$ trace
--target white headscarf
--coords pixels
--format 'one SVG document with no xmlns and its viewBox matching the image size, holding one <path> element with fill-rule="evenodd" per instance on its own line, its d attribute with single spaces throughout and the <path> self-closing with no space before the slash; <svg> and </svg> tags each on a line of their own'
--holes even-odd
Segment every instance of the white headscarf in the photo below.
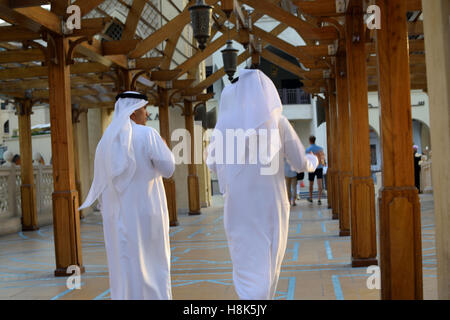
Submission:
<svg viewBox="0 0 450 320">
<path fill-rule="evenodd" d="M 87 197 L 80 210 L 87 208 L 97 199 L 108 185 L 113 186 L 117 192 L 121 192 L 127 188 L 135 172 L 136 168 L 135 156 L 132 143 L 132 125 L 130 115 L 136 110 L 145 106 L 149 101 L 137 98 L 120 98 L 116 101 L 113 119 L 111 123 L 105 131 L 97 147 L 95 156 L 94 167 L 94 179 Z M 130 93 L 139 94 L 138 92 L 128 91 L 124 93 Z"/>
<path fill-rule="evenodd" d="M 225 192 L 225 185 L 229 182 L 243 169 L 245 165 L 233 164 L 226 164 L 226 129 L 243 129 L 245 133 L 248 129 L 254 129 L 258 135 L 258 129 L 266 129 L 269 149 L 268 155 L 268 159 L 264 159 L 265 163 L 270 163 L 279 150 L 280 144 L 278 130 L 278 124 L 282 114 L 282 104 L 277 90 L 271 79 L 266 76 L 261 70 L 241 69 L 239 73 L 239 80 L 235 83 L 228 86 L 224 89 L 221 96 L 218 119 L 215 129 L 216 133 L 218 131 L 222 134 L 224 155 L 223 164 L 216 163 L 217 171 L 221 192 Z M 213 133 L 210 146 L 212 148 L 218 148 L 214 142 L 215 138 Z M 271 131 L 273 129 L 277 130 L 277 136 L 272 138 Z"/>
<path fill-rule="evenodd" d="M 14 158 L 14 154 L 10 151 L 6 151 L 3 155 L 4 160 L 7 162 L 12 162 L 13 158 Z"/>
</svg>

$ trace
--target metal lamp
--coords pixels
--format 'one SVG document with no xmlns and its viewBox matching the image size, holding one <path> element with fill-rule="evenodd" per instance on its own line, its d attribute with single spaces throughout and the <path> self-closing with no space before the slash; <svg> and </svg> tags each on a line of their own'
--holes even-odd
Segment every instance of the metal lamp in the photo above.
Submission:
<svg viewBox="0 0 450 320">
<path fill-rule="evenodd" d="M 229 80 L 232 81 L 232 80 L 237 68 L 237 56 L 238 50 L 234 48 L 233 48 L 231 39 L 226 42 L 227 43 L 227 47 L 223 50 L 221 51 L 222 53 L 224 68 L 225 71 L 228 76 Z"/>
<path fill-rule="evenodd" d="M 201 50 L 204 50 L 206 46 L 205 45 L 207 41 L 211 35 L 211 26 L 210 22 L 212 18 L 212 11 L 213 7 L 205 4 L 203 0 L 197 0 L 196 4 L 190 7 L 189 9 L 191 17 L 191 21 L 193 29 L 194 36 L 198 43 Z"/>
</svg>

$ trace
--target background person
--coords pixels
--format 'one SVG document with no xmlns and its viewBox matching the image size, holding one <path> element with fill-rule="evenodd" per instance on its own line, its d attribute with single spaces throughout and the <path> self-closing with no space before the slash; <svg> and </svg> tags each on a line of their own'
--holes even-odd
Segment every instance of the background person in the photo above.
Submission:
<svg viewBox="0 0 450 320">
<path fill-rule="evenodd" d="M 325 164 L 325 159 L 324 155 L 323 148 L 315 144 L 316 140 L 316 136 L 310 136 L 309 141 L 311 146 L 306 149 L 306 154 L 311 152 L 316 155 L 319 160 L 319 165 L 315 171 L 309 174 L 309 183 L 310 181 L 309 190 L 309 197 L 307 200 L 311 203 L 313 202 L 312 197 L 314 183 L 315 177 L 317 177 L 318 191 L 318 204 L 321 205 L 321 199 L 323 188 L 323 167 Z"/>
</svg>

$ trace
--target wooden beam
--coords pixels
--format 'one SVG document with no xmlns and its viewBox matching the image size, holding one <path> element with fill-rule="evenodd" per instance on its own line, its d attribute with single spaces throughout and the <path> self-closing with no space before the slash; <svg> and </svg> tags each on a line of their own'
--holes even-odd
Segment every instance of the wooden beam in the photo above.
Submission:
<svg viewBox="0 0 450 320">
<path fill-rule="evenodd" d="M 173 80 L 178 76 L 181 71 L 180 69 L 177 69 L 173 70 L 160 70 L 151 72 L 151 80 L 154 81 L 168 81 Z"/>
<path fill-rule="evenodd" d="M 62 25 L 61 20 L 58 16 L 51 12 L 47 10 L 40 7 L 30 7 L 26 8 L 18 8 L 13 10 L 21 15 L 26 19 L 28 19 L 53 32 L 57 34 L 62 35 Z"/>
<path fill-rule="evenodd" d="M 329 176 L 329 181 L 327 182 L 328 190 L 327 196 L 331 198 L 331 211 L 333 220 L 338 220 L 339 216 L 339 193 L 338 174 L 339 176 L 337 153 L 338 136 L 337 119 L 337 110 L 336 91 L 334 79 L 327 79 L 328 107 L 328 112 L 327 127 L 329 127 L 329 135 L 330 133 L 329 142 L 330 144 L 328 150 L 328 165 L 327 176 Z"/>
<path fill-rule="evenodd" d="M 203 51 L 198 51 L 194 55 L 176 68 L 181 70 L 178 76 L 181 76 L 190 70 L 194 67 L 199 65 L 200 63 L 222 47 L 223 47 L 228 39 L 228 34 L 224 34 L 216 40 L 208 45 Z M 232 40 L 237 34 L 236 29 L 231 30 L 229 35 Z"/>
<path fill-rule="evenodd" d="M 10 8 L 14 9 L 18 8 L 22 8 L 39 6 L 47 4 L 51 3 L 50 2 L 49 0 L 10 0 Z"/>
<path fill-rule="evenodd" d="M 222 68 L 218 70 L 199 83 L 197 84 L 195 88 L 190 88 L 186 90 L 184 90 L 184 95 L 188 96 L 192 96 L 196 95 L 201 92 L 205 89 L 212 85 L 217 81 L 222 78 L 225 74 L 224 68 L 222 66 Z M 250 56 L 248 51 L 245 51 L 239 55 L 237 61 L 237 65 L 239 65 L 246 61 Z"/>
<path fill-rule="evenodd" d="M 81 22 L 81 29 L 74 29 L 70 35 L 71 39 L 73 37 L 79 37 L 83 36 L 90 37 L 103 32 L 108 24 L 111 20 L 111 18 L 109 17 L 101 17 L 103 18 L 98 18 L 82 19 Z"/>
<path fill-rule="evenodd" d="M 299 33 L 304 40 L 334 40 L 339 38 L 339 34 L 335 28 L 330 26 L 326 27 L 318 28 L 312 26 L 306 22 L 277 6 L 267 1 L 263 0 L 243 0 L 241 1 L 250 6 L 256 10 L 269 16 L 279 21 L 284 23 L 293 28 Z"/>
<path fill-rule="evenodd" d="M 15 92 L 23 92 L 27 89 L 48 89 L 48 78 L 42 78 L 44 79 L 28 80 L 10 81 L 4 82 L 6 81 L 0 82 L 0 92 Z M 95 75 L 96 76 L 75 76 L 71 77 L 71 85 L 73 86 L 93 84 L 113 84 L 114 80 L 108 77 Z"/>
<path fill-rule="evenodd" d="M 306 76 L 305 77 L 306 72 L 302 70 L 299 66 L 297 66 L 290 62 L 266 49 L 263 49 L 261 56 L 267 60 L 289 72 L 292 74 L 297 76 L 301 78 L 305 78 Z"/>
<path fill-rule="evenodd" d="M 122 54 L 126 54 L 130 51 L 134 49 L 140 42 L 140 40 L 132 39 L 128 40 L 105 41 L 101 41 L 103 53 L 105 56 Z"/>
<path fill-rule="evenodd" d="M 54 35 L 53 41 L 48 41 L 50 50 L 55 51 L 57 64 L 50 62 L 48 67 L 49 83 L 49 95 L 52 151 L 52 155 L 54 190 L 52 197 L 53 201 L 53 222 L 56 265 L 55 275 L 67 277 L 67 268 L 74 265 L 79 267 L 81 272 L 85 272 L 82 260 L 82 252 L 80 230 L 80 218 L 78 208 L 78 194 L 76 190 L 74 164 L 72 121 L 72 111 L 70 89 L 70 68 L 66 61 L 67 53 L 69 48 L 68 39 Z"/>
<path fill-rule="evenodd" d="M 380 194 L 380 255 L 381 277 L 381 297 L 385 300 L 419 300 L 423 298 L 421 220 L 420 215 L 420 204 L 417 190 L 414 184 L 414 168 L 412 158 L 412 149 L 413 141 L 411 107 L 409 59 L 406 17 L 406 0 L 377 0 L 376 4 L 381 8 L 381 20 L 384 27 L 376 31 L 376 39 L 379 75 L 378 81 L 380 104 L 380 120 L 383 172 L 382 186 Z M 391 39 L 397 39 L 394 44 Z M 411 157 L 404 157 L 409 153 Z"/>
<path fill-rule="evenodd" d="M 126 21 L 124 31 L 123 29 L 122 38 L 124 40 L 131 40 L 134 38 L 137 27 L 143 10 L 147 1 L 145 0 L 134 0 L 130 9 L 129 10 Z"/>
<path fill-rule="evenodd" d="M 159 111 L 160 133 L 162 138 L 164 138 L 169 148 L 171 148 L 170 130 L 169 107 L 169 102 L 168 89 L 158 88 L 159 104 Z M 166 196 L 167 204 L 169 215 L 170 226 L 176 226 L 179 224 L 177 216 L 176 188 L 174 179 L 171 177 L 167 179 L 163 179 Z"/>
<path fill-rule="evenodd" d="M 81 14 L 82 18 L 84 16 L 104 2 L 106 0 L 78 0 L 74 3 L 72 4 L 79 6 L 81 10 Z"/>
<path fill-rule="evenodd" d="M 188 175 L 187 179 L 189 206 L 189 215 L 201 215 L 200 200 L 199 181 L 196 168 L 195 157 L 195 152 L 196 148 L 195 144 L 194 121 L 194 117 L 193 102 L 186 100 L 184 100 L 185 129 L 189 132 L 190 136 L 189 151 L 189 157 L 190 161 L 188 165 Z"/>
<path fill-rule="evenodd" d="M 345 5 L 340 8 L 335 5 L 337 4 L 336 0 L 317 0 L 313 1 L 293 0 L 293 4 L 297 6 L 301 12 L 307 15 L 323 17 L 322 16 L 330 17 L 331 16 L 340 16 L 344 14 L 346 10 Z"/>
<path fill-rule="evenodd" d="M 18 63 L 34 61 L 45 61 L 45 57 L 43 51 L 40 49 L 30 49 L 26 50 L 16 50 L 4 51 L 0 51 L 0 64 L 7 63 Z"/>
<path fill-rule="evenodd" d="M 350 185 L 352 173 L 351 145 L 350 128 L 350 119 L 348 95 L 348 84 L 347 71 L 346 56 L 341 54 L 336 57 L 335 73 L 336 79 L 337 111 L 338 136 L 337 141 L 338 154 L 337 155 L 338 168 L 339 172 L 337 178 L 339 191 L 339 236 L 350 236 Z"/>
<path fill-rule="evenodd" d="M 42 77 L 48 75 L 48 71 L 46 66 L 39 66 L 35 67 L 27 67 L 4 69 L 0 70 L 0 80 L 15 79 L 29 78 L 36 77 Z M 70 71 L 71 74 L 96 73 L 109 71 L 110 69 L 98 63 L 78 63 L 71 66 Z"/>
<path fill-rule="evenodd" d="M 346 38 L 347 68 L 351 122 L 352 152 L 351 208 L 351 233 L 352 267 L 365 267 L 377 264 L 376 228 L 375 213 L 375 200 L 373 180 L 371 174 L 370 141 L 369 133 L 368 98 L 368 91 L 364 28 L 364 13 L 362 0 L 356 0 L 350 2 L 346 17 Z M 358 35 L 360 40 L 355 40 Z"/>
<path fill-rule="evenodd" d="M 21 161 L 21 187 L 20 185 L 21 195 L 22 223 L 22 231 L 34 231 L 38 229 L 38 222 L 36 202 L 36 193 L 34 181 L 33 159 L 31 129 L 31 117 L 32 103 L 31 99 L 26 99 L 21 101 L 18 107 L 19 141 Z"/>
<path fill-rule="evenodd" d="M 18 41 L 22 41 L 31 40 L 41 39 L 41 34 L 38 32 L 34 32 L 20 26 L 3 26 L 1 27 L 0 28 L 0 42 Z"/>
<path fill-rule="evenodd" d="M 164 58 L 165 57 L 153 57 L 149 58 L 139 58 L 135 60 L 135 68 L 129 68 L 132 69 L 136 69 L 149 70 L 158 67 L 162 62 Z"/>
<path fill-rule="evenodd" d="M 188 9 L 189 5 L 184 8 L 184 10 L 173 19 L 168 22 L 163 26 L 138 44 L 135 49 L 130 52 L 128 56 L 130 58 L 138 58 L 140 57 L 157 46 L 163 41 L 169 38 L 172 34 L 177 32 L 190 22 L 190 14 Z M 219 1 L 217 0 L 206 0 L 206 4 L 213 5 Z"/>
</svg>

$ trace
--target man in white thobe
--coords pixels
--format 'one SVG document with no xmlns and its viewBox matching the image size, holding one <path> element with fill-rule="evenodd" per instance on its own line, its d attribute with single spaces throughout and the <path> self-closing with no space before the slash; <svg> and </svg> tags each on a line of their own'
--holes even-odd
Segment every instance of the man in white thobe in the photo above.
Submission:
<svg viewBox="0 0 450 320">
<path fill-rule="evenodd" d="M 221 191 L 224 195 L 224 225 L 233 266 L 233 280 L 237 294 L 240 299 L 274 299 L 282 262 L 286 248 L 288 232 L 290 205 L 288 198 L 284 174 L 284 158 L 295 172 L 314 171 L 318 164 L 318 158 L 311 154 L 305 155 L 304 147 L 289 122 L 282 114 L 282 104 L 273 82 L 262 71 L 242 69 L 238 81 L 225 87 L 222 93 L 217 124 L 210 143 L 207 162 L 209 168 L 217 174 Z M 226 135 L 226 131 L 240 129 L 249 133 L 246 137 L 245 152 L 237 152 L 236 139 Z M 251 163 L 252 152 L 250 148 L 250 140 L 255 139 L 259 142 L 267 137 L 270 141 L 259 145 L 258 160 Z M 261 149 L 268 149 L 267 156 L 261 156 Z M 229 163 L 228 159 L 234 159 L 235 163 Z M 223 139 L 219 144 L 217 136 Z M 226 144 L 231 142 L 232 149 Z"/>
<path fill-rule="evenodd" d="M 112 299 L 171 299 L 169 227 L 168 212 L 162 177 L 168 178 L 173 174 L 175 167 L 174 156 L 155 129 L 145 126 L 148 115 L 146 109 L 147 97 L 136 92 L 129 91 L 119 95 L 116 99 L 114 117 L 100 141 L 96 150 L 94 180 L 86 200 L 80 210 L 92 205 L 97 198 L 99 200 L 103 221 L 103 226 L 109 273 L 109 279 Z"/>
</svg>

